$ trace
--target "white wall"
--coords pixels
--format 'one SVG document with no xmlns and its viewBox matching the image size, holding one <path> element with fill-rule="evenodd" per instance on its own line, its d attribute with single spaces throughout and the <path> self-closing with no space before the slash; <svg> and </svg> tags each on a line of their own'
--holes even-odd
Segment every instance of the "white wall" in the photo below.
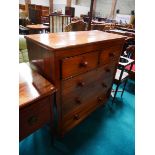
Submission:
<svg viewBox="0 0 155 155">
<path fill-rule="evenodd" d="M 80 17 L 81 14 L 83 14 L 87 15 L 90 9 L 89 7 L 81 6 L 77 5 L 73 5 L 71 6 L 75 8 L 75 16 Z"/>
<path fill-rule="evenodd" d="M 65 14 L 65 6 L 67 5 L 63 4 L 53 4 L 53 11 L 56 9 L 57 10 L 61 9 L 62 10 L 62 14 Z"/>
<path fill-rule="evenodd" d="M 41 5 L 45 6 L 49 6 L 49 0 L 31 0 L 31 4 Z M 25 0 L 19 0 L 19 4 L 25 4 Z"/>
<path fill-rule="evenodd" d="M 117 0 L 116 10 L 119 9 L 120 10 L 120 14 L 131 14 L 131 11 L 134 10 L 135 10 L 135 0 Z"/>
<path fill-rule="evenodd" d="M 88 14 L 90 8 L 89 7 L 91 6 L 88 7 L 80 5 L 74 5 L 75 3 L 73 0 L 72 3 L 71 7 L 74 7 L 75 9 L 75 16 L 81 17 L 79 16 L 82 14 Z M 57 9 L 55 10 L 59 9 L 62 9 L 62 13 L 65 14 L 65 12 L 66 0 L 54 0 L 54 5 L 53 6 L 54 10 Z"/>
<path fill-rule="evenodd" d="M 25 4 L 25 0 L 19 0 L 19 4 Z"/>
<path fill-rule="evenodd" d="M 89 0 L 77 0 L 77 5 L 81 6 L 90 7 L 91 3 L 91 1 Z"/>
<path fill-rule="evenodd" d="M 31 0 L 31 4 L 33 4 L 45 6 L 49 6 L 49 0 Z"/>
<path fill-rule="evenodd" d="M 113 0 L 97 0 L 96 3 L 96 16 L 105 17 L 109 17 L 111 11 L 112 1 Z"/>
<path fill-rule="evenodd" d="M 109 17 L 111 9 L 112 0 L 96 0 L 96 16 L 107 17 Z M 131 12 L 131 10 L 135 10 L 135 0 L 117 0 L 116 10 L 118 9 L 120 10 L 120 14 L 130 14 Z M 80 14 L 87 14 L 89 12 L 90 6 L 90 0 L 78 0 L 77 3 L 79 5 L 75 5 L 75 0 L 72 0 L 72 7 L 75 7 L 75 16 L 80 16 Z M 65 13 L 65 9 L 66 3 L 67 0 L 55 0 L 53 1 L 54 5 L 54 9 L 60 9 L 61 7 L 63 15 Z M 49 0 L 31 0 L 31 3 L 34 4 L 46 6 L 49 6 Z M 21 4 L 25 4 L 25 0 L 19 0 L 20 5 Z"/>
<path fill-rule="evenodd" d="M 53 0 L 53 3 L 56 4 L 66 4 L 67 2 L 67 0 Z"/>
<path fill-rule="evenodd" d="M 96 0 L 96 16 L 107 17 L 109 17 L 111 10 L 112 0 Z M 131 10 L 135 10 L 135 0 L 117 0 L 116 9 L 116 10 L 118 9 L 120 10 L 120 14 L 131 14 Z M 78 6 L 81 6 L 90 7 L 90 0 L 78 0 L 77 2 Z"/>
</svg>

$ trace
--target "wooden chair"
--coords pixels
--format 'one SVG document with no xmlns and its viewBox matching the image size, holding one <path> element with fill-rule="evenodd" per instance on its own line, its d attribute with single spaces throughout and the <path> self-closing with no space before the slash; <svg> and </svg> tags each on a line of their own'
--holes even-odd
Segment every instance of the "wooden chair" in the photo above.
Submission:
<svg viewBox="0 0 155 155">
<path fill-rule="evenodd" d="M 111 91 L 115 94 L 112 94 L 113 98 L 112 103 L 113 103 L 116 97 L 117 93 L 117 92 L 121 92 L 121 98 L 122 98 L 127 82 L 130 76 L 131 70 L 133 66 L 134 62 L 134 60 L 126 57 L 121 56 L 118 65 L 115 76 L 114 83 L 115 85 L 116 83 L 116 89 Z M 120 85 L 123 84 L 124 84 L 123 87 L 124 88 L 120 91 L 118 90 Z M 127 65 L 130 68 L 126 69 Z"/>
<path fill-rule="evenodd" d="M 79 21 L 73 22 L 66 26 L 65 28 L 65 32 L 76 31 L 86 31 L 87 24 L 84 22 L 80 20 Z"/>
<path fill-rule="evenodd" d="M 135 60 L 135 45 L 129 45 L 124 53 L 124 56 L 131 59 Z M 130 78 L 133 80 L 135 80 L 135 61 L 134 64 L 132 66 L 130 74 Z M 126 70 L 130 70 L 130 65 L 129 65 L 125 67 Z"/>
<path fill-rule="evenodd" d="M 103 31 L 105 27 L 105 24 L 91 24 L 91 29 L 94 30 L 98 30 Z"/>
</svg>

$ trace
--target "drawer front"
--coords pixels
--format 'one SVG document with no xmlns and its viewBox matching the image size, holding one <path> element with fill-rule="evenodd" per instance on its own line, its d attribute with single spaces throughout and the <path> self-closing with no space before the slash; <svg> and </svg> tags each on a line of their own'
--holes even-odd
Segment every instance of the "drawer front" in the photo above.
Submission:
<svg viewBox="0 0 155 155">
<path fill-rule="evenodd" d="M 66 58 L 62 60 L 62 79 L 64 79 L 77 75 L 81 73 L 83 73 L 92 69 L 96 68 L 98 63 L 98 52 L 90 52 L 92 53 L 88 53 L 77 56 Z"/>
<path fill-rule="evenodd" d="M 72 91 L 76 90 L 81 91 L 87 87 L 91 84 L 99 80 L 101 80 L 105 77 L 112 77 L 115 71 L 115 65 L 117 64 L 112 64 L 110 65 L 105 65 L 98 68 L 94 70 L 83 74 L 67 80 L 63 81 L 62 82 L 62 95 L 65 96 L 67 94 L 71 94 L 72 92 Z"/>
<path fill-rule="evenodd" d="M 20 110 L 19 115 L 19 128 L 20 140 L 21 140 L 38 129 L 41 127 L 50 120 L 51 116 L 51 101 L 50 97 L 49 97 L 42 99 L 38 101 L 37 101 L 31 105 L 26 107 L 25 108 Z"/>
<path fill-rule="evenodd" d="M 99 69 L 90 72 L 78 77 L 76 77 L 70 80 L 65 81 L 64 83 L 64 87 L 62 95 L 62 112 L 63 116 L 71 112 L 72 110 L 77 109 L 82 105 L 87 104 L 91 98 L 96 98 L 102 94 L 106 94 L 109 89 L 110 87 L 111 89 L 113 75 L 112 77 L 112 75 L 114 68 L 113 66 L 111 67 L 107 65 Z M 80 78 L 83 84 L 84 85 L 80 84 L 79 86 L 79 80 Z M 109 68 L 112 70 L 109 69 L 109 72 L 105 71 Z M 89 75 L 95 75 L 90 77 Z"/>
<path fill-rule="evenodd" d="M 114 46 L 116 47 L 111 47 L 103 49 L 100 54 L 100 60 L 99 61 L 100 65 L 103 65 L 115 62 L 117 62 L 119 58 L 121 53 L 120 54 L 121 47 L 119 46 Z"/>
</svg>

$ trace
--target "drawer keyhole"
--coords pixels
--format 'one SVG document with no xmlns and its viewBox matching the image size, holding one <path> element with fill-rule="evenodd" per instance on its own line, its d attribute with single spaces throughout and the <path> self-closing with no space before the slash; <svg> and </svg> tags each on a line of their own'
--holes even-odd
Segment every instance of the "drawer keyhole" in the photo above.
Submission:
<svg viewBox="0 0 155 155">
<path fill-rule="evenodd" d="M 36 116 L 31 116 L 28 120 L 29 125 L 31 125 L 35 124 L 38 120 Z"/>
<path fill-rule="evenodd" d="M 79 114 L 75 114 L 74 117 L 75 120 L 79 120 L 80 118 Z"/>
</svg>

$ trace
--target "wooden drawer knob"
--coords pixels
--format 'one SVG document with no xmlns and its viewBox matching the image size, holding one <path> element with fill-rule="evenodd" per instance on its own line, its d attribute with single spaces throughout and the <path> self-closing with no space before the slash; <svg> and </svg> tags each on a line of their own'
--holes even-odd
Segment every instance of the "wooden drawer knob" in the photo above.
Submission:
<svg viewBox="0 0 155 155">
<path fill-rule="evenodd" d="M 81 81 L 79 83 L 78 81 L 78 86 L 83 87 L 85 84 L 85 82 Z"/>
<path fill-rule="evenodd" d="M 109 57 L 113 58 L 115 56 L 114 53 L 109 53 Z"/>
<path fill-rule="evenodd" d="M 111 70 L 107 68 L 107 69 L 104 70 L 108 73 L 110 73 Z"/>
<path fill-rule="evenodd" d="M 80 118 L 79 114 L 75 114 L 74 117 L 75 120 L 79 120 Z"/>
<path fill-rule="evenodd" d="M 88 63 L 89 62 L 85 61 L 80 63 L 80 67 L 87 67 Z"/>
<path fill-rule="evenodd" d="M 81 101 L 79 97 L 75 98 L 76 103 L 81 104 Z"/>
<path fill-rule="evenodd" d="M 107 88 L 107 85 L 104 83 L 102 83 L 103 88 Z"/>
<path fill-rule="evenodd" d="M 31 116 L 28 120 L 29 125 L 34 125 L 38 120 L 39 119 L 35 116 Z"/>
<path fill-rule="evenodd" d="M 102 103 L 102 97 L 98 97 L 98 103 Z"/>
</svg>

